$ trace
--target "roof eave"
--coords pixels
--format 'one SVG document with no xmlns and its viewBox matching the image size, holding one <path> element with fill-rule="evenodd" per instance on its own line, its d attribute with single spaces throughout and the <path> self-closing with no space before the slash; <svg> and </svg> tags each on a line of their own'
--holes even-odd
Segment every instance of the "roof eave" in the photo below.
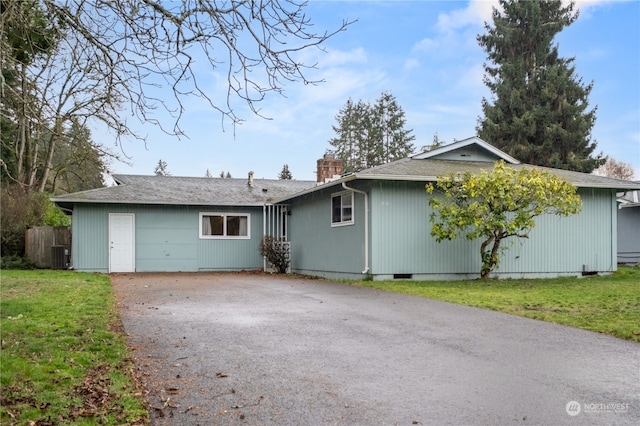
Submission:
<svg viewBox="0 0 640 426">
<path fill-rule="evenodd" d="M 115 204 L 138 205 L 172 205 L 183 206 L 187 205 L 192 206 L 219 206 L 232 207 L 236 206 L 241 207 L 260 207 L 264 205 L 264 202 L 254 203 L 226 203 L 204 202 L 187 203 L 176 201 L 145 201 L 123 200 L 98 200 L 76 199 L 67 199 L 51 198 L 50 200 L 57 205 L 67 204 L 65 205 L 82 204 Z"/>
<path fill-rule="evenodd" d="M 317 185 L 295 193 L 274 199 L 272 202 L 274 204 L 279 204 L 285 201 L 289 200 L 312 193 L 322 189 L 329 188 L 333 186 L 355 180 L 357 179 L 357 173 L 352 173 L 341 177 L 341 178 Z"/>
<path fill-rule="evenodd" d="M 516 165 L 519 164 L 523 164 L 520 161 L 476 136 L 473 136 L 435 149 L 431 151 L 420 153 L 413 156 L 411 158 L 420 160 L 432 158 L 442 154 L 450 152 L 471 145 L 477 145 L 508 163 Z"/>
</svg>

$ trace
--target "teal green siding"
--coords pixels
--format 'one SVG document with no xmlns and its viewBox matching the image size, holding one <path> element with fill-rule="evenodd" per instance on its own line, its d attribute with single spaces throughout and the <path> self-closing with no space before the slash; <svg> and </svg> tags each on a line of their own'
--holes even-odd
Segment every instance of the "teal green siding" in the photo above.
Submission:
<svg viewBox="0 0 640 426">
<path fill-rule="evenodd" d="M 631 264 L 635 264 L 640 262 L 640 206 L 636 206 L 630 207 L 622 207 L 617 210 L 618 226 L 618 237 L 617 241 L 618 245 L 617 256 L 618 263 Z"/>
<path fill-rule="evenodd" d="M 262 237 L 262 207 L 237 208 L 165 206 L 77 204 L 74 209 L 72 227 L 72 264 L 74 269 L 82 271 L 108 272 L 109 264 L 108 240 L 109 213 L 133 213 L 135 217 L 135 263 L 137 272 L 260 269 L 263 265 L 263 260 L 258 251 L 259 242 Z M 226 239 L 199 239 L 199 212 L 236 212 L 249 213 L 251 217 L 251 239 L 240 240 Z"/>
<path fill-rule="evenodd" d="M 349 185 L 368 192 L 370 205 L 369 244 L 369 271 L 363 275 L 365 261 L 364 238 L 364 196 L 356 193 L 355 225 L 336 228 L 330 226 L 330 195 L 341 190 L 340 186 L 317 192 L 293 200 L 290 232 L 292 247 L 292 269 L 296 272 L 334 278 L 361 278 L 366 275 L 379 279 L 410 276 L 414 279 L 439 279 L 478 278 L 480 269 L 480 241 L 469 241 L 462 237 L 452 241 L 437 242 L 431 235 L 429 196 L 425 190 L 425 183 L 413 182 L 376 181 L 367 184 L 350 182 Z M 511 239 L 506 241 L 499 268 L 494 275 L 502 277 L 538 277 L 570 275 L 579 275 L 583 272 L 611 272 L 616 270 L 616 222 L 615 191 L 603 189 L 580 189 L 579 193 L 583 200 L 583 209 L 580 214 L 567 217 L 548 215 L 539 218 L 528 239 Z"/>
<path fill-rule="evenodd" d="M 497 156 L 476 145 L 471 145 L 461 148 L 440 154 L 432 158 L 442 160 L 467 161 L 481 161 L 493 163 L 499 159 Z"/>
<path fill-rule="evenodd" d="M 365 266 L 364 253 L 364 196 L 356 193 L 354 197 L 354 225 L 331 227 L 331 194 L 344 191 L 341 186 L 337 185 L 326 190 L 315 192 L 294 200 L 291 205 L 291 216 L 289 216 L 289 238 L 291 242 L 291 268 L 293 272 L 330 277 L 361 277 Z"/>
<path fill-rule="evenodd" d="M 198 270 L 247 270 L 262 269 L 264 265 L 262 257 L 259 252 L 259 246 L 263 233 L 263 221 L 262 208 L 255 208 L 240 207 L 238 208 L 220 208 L 200 209 L 195 212 L 197 217 L 200 211 L 219 212 L 235 212 L 250 213 L 251 217 L 250 226 L 250 233 L 251 239 L 206 239 L 198 240 Z M 198 235 L 198 219 L 196 217 L 196 235 Z"/>
<path fill-rule="evenodd" d="M 424 183 L 414 182 L 375 181 L 371 182 L 349 182 L 350 186 L 367 192 L 369 203 L 369 245 L 365 248 L 365 196 L 359 193 L 354 194 L 353 225 L 331 227 L 331 195 L 345 190 L 339 185 L 316 191 L 291 200 L 289 222 L 289 239 L 291 243 L 291 270 L 295 272 L 332 278 L 361 278 L 369 275 L 376 279 L 410 276 L 415 279 L 478 278 L 480 268 L 479 241 L 468 241 L 464 238 L 438 243 L 430 235 L 430 209 Z M 135 217 L 135 265 L 138 272 L 261 269 L 264 262 L 257 249 L 263 233 L 263 207 L 216 207 L 77 204 L 74 208 L 72 230 L 72 264 L 75 269 L 85 271 L 108 272 L 109 264 L 109 213 L 133 213 Z M 544 216 L 539 218 L 537 227 L 532 230 L 528 239 L 514 239 L 507 243 L 496 275 L 503 277 L 534 277 L 568 275 L 578 275 L 584 272 L 611 272 L 616 270 L 616 212 L 615 191 L 606 189 L 579 189 L 584 208 L 580 214 L 568 217 Z M 251 214 L 251 239 L 199 239 L 199 212 L 234 212 Z M 367 250 L 369 255 L 369 269 L 365 270 Z"/>
<path fill-rule="evenodd" d="M 457 277 L 474 278 L 479 276 L 480 264 L 480 241 L 467 241 L 464 237 L 451 241 L 436 242 L 430 234 L 429 216 L 431 212 L 423 183 L 407 182 L 377 182 L 372 188 L 372 253 L 371 272 L 376 278 L 383 279 L 392 278 L 394 274 L 412 274 L 414 278 L 453 278 Z M 503 252 L 497 274 L 504 277 L 578 275 L 584 271 L 593 272 L 610 272 L 616 270 L 615 231 L 616 227 L 615 192 L 611 190 L 579 189 L 583 202 L 583 209 L 580 214 L 567 217 L 548 215 L 538 218 L 536 227 L 531 232 L 528 239 L 511 239 L 505 242 L 507 250 Z"/>
<path fill-rule="evenodd" d="M 71 252 L 72 266 L 78 270 L 92 272 L 108 272 L 109 261 L 108 242 L 108 211 L 104 210 L 103 206 L 82 205 L 74 207 L 72 223 L 72 247 Z M 120 212 L 122 211 L 112 210 L 114 212 Z"/>
</svg>

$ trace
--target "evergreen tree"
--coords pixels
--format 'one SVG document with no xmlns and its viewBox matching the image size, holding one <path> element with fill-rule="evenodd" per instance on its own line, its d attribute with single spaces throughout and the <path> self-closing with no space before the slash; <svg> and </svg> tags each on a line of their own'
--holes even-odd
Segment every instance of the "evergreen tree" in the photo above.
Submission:
<svg viewBox="0 0 640 426">
<path fill-rule="evenodd" d="M 575 21 L 579 15 L 574 10 L 574 2 L 564 6 L 561 0 L 528 1 L 524 0 L 500 0 L 503 12 L 493 9 L 493 27 L 485 23 L 486 34 L 478 36 L 478 42 L 488 54 L 488 61 L 484 65 L 485 83 L 493 93 L 491 100 L 482 99 L 484 118 L 480 118 L 477 131 L 481 138 L 526 163 L 589 173 L 604 162 L 602 155 L 592 156 L 597 143 L 591 140 L 591 130 L 596 120 L 595 109 L 588 110 L 588 97 L 593 87 L 593 83 L 586 85 L 575 75 L 574 58 L 559 58 L 558 46 L 552 44 L 555 35 Z"/>
<path fill-rule="evenodd" d="M 292 179 L 292 175 L 288 167 L 288 164 L 284 164 L 282 169 L 280 173 L 278 175 L 278 179 L 283 180 L 290 180 Z"/>
<path fill-rule="evenodd" d="M 372 111 L 373 122 L 372 125 L 372 145 L 370 149 L 378 154 L 374 158 L 376 165 L 398 160 L 407 157 L 413 152 L 415 148 L 411 141 L 415 140 L 415 136 L 411 135 L 412 130 L 405 130 L 406 120 L 404 116 L 404 112 L 397 102 L 396 98 L 390 92 L 383 92 L 374 105 Z"/>
<path fill-rule="evenodd" d="M 74 119 L 69 129 L 61 140 L 59 145 L 56 149 L 52 163 L 53 167 L 50 173 L 49 183 L 46 188 L 48 192 L 56 194 L 61 193 L 69 193 L 104 187 L 103 175 L 109 172 L 106 164 L 108 155 L 92 140 L 90 129 L 83 124 Z"/>
<path fill-rule="evenodd" d="M 168 170 L 168 164 L 164 160 L 160 159 L 154 170 L 155 175 L 160 176 L 170 176 L 171 174 Z"/>
<path fill-rule="evenodd" d="M 345 173 L 354 172 L 386 163 L 408 156 L 414 150 L 412 130 L 406 130 L 404 112 L 391 93 L 384 92 L 373 106 L 360 100 L 356 103 L 349 99 L 344 108 L 340 110 L 336 117 L 337 125 L 332 127 L 337 136 L 329 141 L 334 148 L 335 156 L 342 160 Z"/>
<path fill-rule="evenodd" d="M 336 157 L 343 161 L 344 173 L 348 173 L 363 169 L 361 155 L 365 130 L 362 126 L 365 112 L 369 107 L 360 100 L 356 105 L 350 97 L 345 105 L 335 117 L 338 125 L 332 127 L 337 136 L 329 142 L 335 149 Z"/>
<path fill-rule="evenodd" d="M 445 143 L 443 140 L 439 139 L 438 133 L 436 132 L 433 137 L 433 143 L 430 145 L 425 145 L 420 148 L 421 153 L 422 152 L 426 152 L 434 150 L 441 147 L 445 145 Z"/>
</svg>

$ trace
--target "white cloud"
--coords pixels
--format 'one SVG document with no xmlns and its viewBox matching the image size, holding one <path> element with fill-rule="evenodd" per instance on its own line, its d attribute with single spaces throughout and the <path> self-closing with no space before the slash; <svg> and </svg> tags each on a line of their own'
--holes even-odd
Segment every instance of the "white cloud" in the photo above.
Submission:
<svg viewBox="0 0 640 426">
<path fill-rule="evenodd" d="M 328 50 L 318 58 L 319 65 L 324 68 L 356 63 L 362 64 L 368 62 L 368 56 L 364 48 L 360 47 L 350 50 L 352 51 L 344 51 L 332 49 Z"/>
<path fill-rule="evenodd" d="M 405 61 L 403 68 L 403 71 L 406 72 L 413 71 L 411 70 L 419 69 L 421 65 L 420 61 L 414 58 L 410 58 Z"/>
<path fill-rule="evenodd" d="M 492 15 L 492 11 L 494 7 L 498 8 L 500 3 L 496 0 L 471 0 L 465 9 L 457 9 L 447 13 L 441 13 L 438 17 L 438 21 L 436 26 L 439 31 L 445 33 L 469 26 L 482 26 L 485 21 L 489 21 Z"/>
<path fill-rule="evenodd" d="M 466 7 L 439 14 L 436 26 L 437 30 L 442 33 L 446 33 L 460 29 L 469 26 L 483 26 L 485 22 L 491 22 L 492 16 L 493 8 L 501 9 L 498 0 L 470 0 Z M 582 12 L 587 12 L 604 4 L 622 1 L 633 1 L 631 0 L 575 0 L 575 7 Z M 563 0 L 564 5 L 568 4 L 572 0 Z"/>
</svg>

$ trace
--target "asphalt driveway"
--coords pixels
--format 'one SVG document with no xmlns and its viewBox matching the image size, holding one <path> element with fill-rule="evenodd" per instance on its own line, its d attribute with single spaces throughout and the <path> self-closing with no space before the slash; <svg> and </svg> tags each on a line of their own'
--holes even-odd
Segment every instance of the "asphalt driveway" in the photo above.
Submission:
<svg viewBox="0 0 640 426">
<path fill-rule="evenodd" d="M 640 424 L 640 345 L 599 334 L 494 312 L 323 281 L 252 274 L 199 273 L 195 274 L 125 274 L 112 276 L 123 326 L 134 351 L 136 366 L 148 391 L 152 421 L 154 425 L 271 424 L 319 425 L 338 424 L 384 425 L 537 424 Z"/>
</svg>

